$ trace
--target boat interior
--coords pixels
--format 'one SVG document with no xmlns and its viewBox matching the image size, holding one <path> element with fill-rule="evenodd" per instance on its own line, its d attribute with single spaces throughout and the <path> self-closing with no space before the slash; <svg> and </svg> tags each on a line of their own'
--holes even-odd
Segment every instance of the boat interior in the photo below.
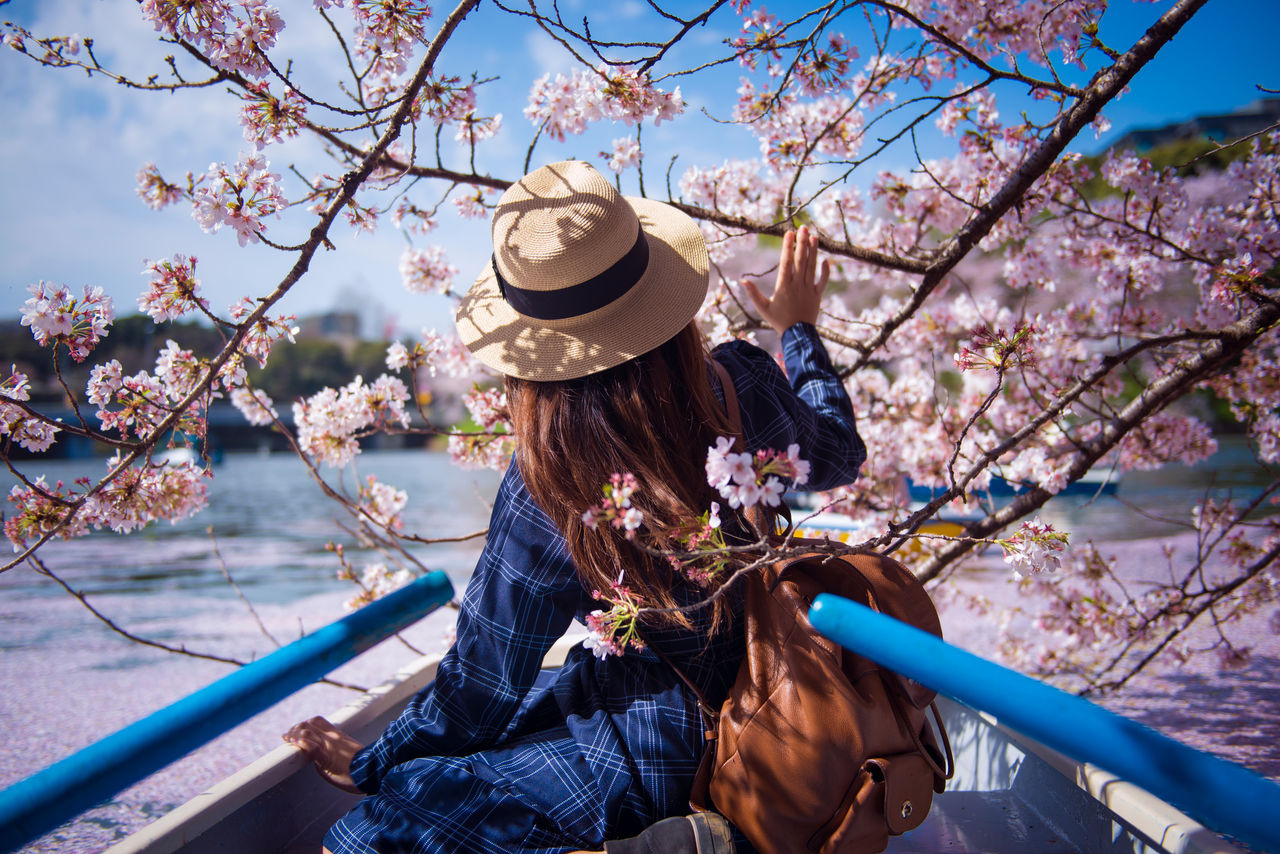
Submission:
<svg viewBox="0 0 1280 854">
<path fill-rule="evenodd" d="M 967 852 L 989 854 L 1040 854 L 1074 852 L 1082 854 L 1241 854 L 1241 850 L 1149 793 L 1094 767 L 1075 761 L 1016 734 L 991 717 L 940 697 L 937 705 L 956 754 L 956 773 L 946 792 L 935 797 L 931 811 L 921 827 L 890 840 L 889 853 Z M 110 849 L 108 854 L 166 854 L 170 852 L 317 852 L 325 830 L 357 800 L 325 783 L 296 749 L 282 744 L 261 759 Z M 440 656 L 428 656 L 331 716 L 333 722 L 363 739 L 376 738 L 412 695 L 432 679 Z M 544 666 L 557 667 L 568 649 L 582 639 L 566 637 L 548 655 Z"/>
</svg>

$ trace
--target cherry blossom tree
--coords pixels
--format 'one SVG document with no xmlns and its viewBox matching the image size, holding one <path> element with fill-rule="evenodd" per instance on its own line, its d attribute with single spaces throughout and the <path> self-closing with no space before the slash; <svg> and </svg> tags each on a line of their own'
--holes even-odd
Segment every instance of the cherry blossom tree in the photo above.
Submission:
<svg viewBox="0 0 1280 854">
<path fill-rule="evenodd" d="M 409 242 L 399 262 L 406 289 L 458 297 L 469 282 L 431 233 L 446 216 L 474 220 L 478 241 L 497 195 L 558 145 L 598 129 L 613 139 L 597 160 L 631 190 L 670 202 L 699 222 L 711 251 L 714 281 L 699 319 L 712 342 L 734 336 L 771 341 L 739 289 L 742 276 L 768 274 L 762 241 L 804 222 L 817 229 L 837 276 L 818 324 L 851 394 L 871 458 L 857 483 L 819 496 L 816 505 L 857 519 L 856 546 L 895 550 L 914 540 L 914 570 L 940 587 L 975 550 L 997 544 L 1024 585 L 1048 598 L 1034 637 L 1006 636 L 1005 652 L 1024 666 L 1089 692 L 1118 687 L 1155 657 L 1211 651 L 1232 665 L 1249 653 L 1230 636 L 1234 617 L 1277 605 L 1278 481 L 1247 502 L 1205 500 L 1195 516 L 1196 556 L 1134 589 L 1096 548 L 1036 518 L 1050 498 L 1100 466 L 1118 474 L 1208 458 L 1216 441 L 1187 401 L 1208 393 L 1228 405 L 1268 472 L 1280 465 L 1280 376 L 1276 258 L 1280 251 L 1280 135 L 1273 129 L 1247 140 L 1248 154 L 1214 176 L 1182 177 L 1123 150 L 1092 164 L 1067 148 L 1081 134 L 1106 127 L 1103 111 L 1208 0 L 1179 0 L 1151 9 L 1151 27 L 1130 46 L 1106 43 L 1105 0 L 829 0 L 779 17 L 752 0 L 647 7 L 658 38 L 610 31 L 530 2 L 465 0 L 445 11 L 418 0 L 318 0 L 283 11 L 264 0 L 141 0 L 138 9 L 173 54 L 150 75 L 132 78 L 100 62 L 91 37 L 4 26 L 5 45 L 53 73 L 79 73 L 151 94 L 224 87 L 239 103 L 246 153 L 178 177 L 142 163 L 136 193 L 152 209 L 187 209 L 200 230 L 274 248 L 293 260 L 281 280 L 223 310 L 203 296 L 194 256 L 143 261 L 149 282 L 136 303 L 155 320 L 198 317 L 223 333 L 223 348 L 206 358 L 168 342 L 151 370 L 127 376 L 118 361 L 94 365 L 86 389 L 62 381 L 66 357 L 82 363 L 111 328 L 114 307 L 99 289 L 35 282 L 21 320 L 49 351 L 76 419 L 57 423 L 30 404 L 27 377 L 15 372 L 0 385 L 4 459 L 18 478 L 4 526 L 15 552 L 0 571 L 18 568 L 50 540 L 107 528 L 121 533 L 199 512 L 206 502 L 207 467 L 152 464 L 174 430 L 200 437 L 210 402 L 225 395 L 252 424 L 280 424 L 277 403 L 249 384 L 246 365 L 261 365 L 297 331 L 277 305 L 346 233 L 398 228 Z M 403 529 L 399 512 L 411 498 L 390 484 L 368 482 L 351 495 L 327 483 L 322 467 L 346 467 L 373 432 L 419 430 L 444 435 L 458 464 L 504 467 L 514 447 L 500 389 L 448 331 L 390 346 L 385 375 L 323 390 L 293 404 L 295 448 L 322 488 L 342 503 L 381 559 L 363 570 L 341 560 L 365 601 L 422 567 L 406 544 L 432 542 Z M 574 68 L 527 82 L 443 73 L 443 57 L 466 64 L 456 32 L 484 18 L 507 17 L 554 40 Z M 646 159 L 645 129 L 689 120 L 695 98 L 715 122 L 753 136 L 759 152 L 751 158 L 692 163 Z M 727 447 L 709 449 L 708 476 L 731 506 L 777 502 L 784 483 L 763 467 L 803 474 L 793 449 L 736 461 Z M 67 435 L 91 438 L 116 450 L 100 479 L 50 485 L 9 449 L 43 452 Z M 275 44 L 288 19 L 316 15 L 332 35 L 326 80 L 304 76 Z M 473 378 L 465 403 L 478 430 L 450 431 L 412 403 L 441 376 Z M 639 604 L 621 582 L 597 617 L 597 655 L 622 650 Z M 272 170 L 273 145 L 308 138 L 332 165 L 313 177 Z M 620 481 L 591 519 L 643 532 L 643 517 L 619 497 Z M 976 513 L 959 537 L 929 535 L 925 524 L 953 507 Z M 528 87 L 523 116 L 503 115 L 489 106 L 492 87 Z M 713 50 L 681 50 L 709 22 L 736 33 Z M 716 552 L 717 506 L 685 547 Z M 487 154 L 499 132 L 522 139 L 523 162 Z M 1207 650 L 1187 645 L 1185 631 L 1199 620 L 1217 629 Z M 913 509 L 901 488 L 904 477 L 933 490 L 932 500 Z M 739 78 L 736 101 L 724 103 L 711 83 L 730 71 Z M 1009 502 L 990 500 L 993 477 L 1019 487 Z M 941 134 L 946 150 L 927 156 L 921 138 Z"/>
</svg>

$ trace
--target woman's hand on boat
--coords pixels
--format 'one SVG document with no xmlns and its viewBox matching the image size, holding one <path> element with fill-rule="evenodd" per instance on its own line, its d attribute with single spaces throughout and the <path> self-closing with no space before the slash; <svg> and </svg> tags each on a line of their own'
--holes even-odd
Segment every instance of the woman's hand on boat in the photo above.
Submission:
<svg viewBox="0 0 1280 854">
<path fill-rule="evenodd" d="M 363 793 L 355 784 L 350 774 L 351 762 L 363 745 L 322 717 L 313 717 L 294 726 L 282 736 L 285 741 L 303 751 L 314 763 L 317 770 L 326 781 L 337 788 L 356 794 Z"/>
<path fill-rule="evenodd" d="M 820 275 L 818 271 L 817 233 L 802 225 L 798 232 L 787 231 L 783 239 L 774 291 L 771 297 L 765 297 L 752 280 L 744 280 L 745 288 L 756 309 L 767 323 L 780 334 L 797 322 L 816 323 L 822 298 L 829 280 L 830 268 L 827 260 L 823 258 Z"/>
</svg>

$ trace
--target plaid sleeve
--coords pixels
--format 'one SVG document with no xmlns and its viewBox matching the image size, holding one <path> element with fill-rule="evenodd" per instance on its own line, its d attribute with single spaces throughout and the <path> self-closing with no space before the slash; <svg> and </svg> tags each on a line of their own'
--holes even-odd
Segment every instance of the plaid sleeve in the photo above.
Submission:
<svg viewBox="0 0 1280 854">
<path fill-rule="evenodd" d="M 784 450 L 793 443 L 799 445 L 801 457 L 812 464 L 806 490 L 822 490 L 852 482 L 866 458 L 866 448 L 857 430 L 851 401 L 813 325 L 798 322 L 784 332 L 782 341 L 785 375 L 771 355 L 747 342 L 738 340 L 719 345 L 713 355 L 732 376 L 742 416 L 744 439 L 749 450 L 768 448 Z"/>
<path fill-rule="evenodd" d="M 351 772 L 356 784 L 365 792 L 377 793 L 382 776 L 399 763 L 421 756 L 466 754 L 493 743 L 511 721 L 536 678 L 545 652 L 567 630 L 584 593 L 564 543 L 547 516 L 534 504 L 513 461 L 497 494 L 484 550 L 462 600 L 455 643 L 442 660 L 435 681 L 418 693 L 382 736 L 354 757 Z"/>
</svg>

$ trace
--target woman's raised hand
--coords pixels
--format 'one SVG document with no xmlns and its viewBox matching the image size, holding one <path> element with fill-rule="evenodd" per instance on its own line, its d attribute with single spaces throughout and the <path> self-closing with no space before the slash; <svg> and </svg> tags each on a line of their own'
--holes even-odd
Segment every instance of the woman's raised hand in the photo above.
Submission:
<svg viewBox="0 0 1280 854">
<path fill-rule="evenodd" d="M 314 763 L 321 776 L 332 785 L 347 792 L 362 794 L 350 775 L 351 761 L 363 745 L 322 717 L 313 717 L 294 726 L 281 737 L 286 741 L 303 751 Z"/>
<path fill-rule="evenodd" d="M 774 291 L 771 297 L 766 298 L 752 280 L 744 280 L 745 288 L 753 304 L 762 317 L 772 328 L 781 333 L 797 322 L 816 323 L 822 298 L 829 280 L 830 268 L 827 260 L 823 258 L 820 275 L 816 275 L 818 254 L 817 233 L 802 225 L 798 232 L 788 230 L 784 236 Z"/>
</svg>

